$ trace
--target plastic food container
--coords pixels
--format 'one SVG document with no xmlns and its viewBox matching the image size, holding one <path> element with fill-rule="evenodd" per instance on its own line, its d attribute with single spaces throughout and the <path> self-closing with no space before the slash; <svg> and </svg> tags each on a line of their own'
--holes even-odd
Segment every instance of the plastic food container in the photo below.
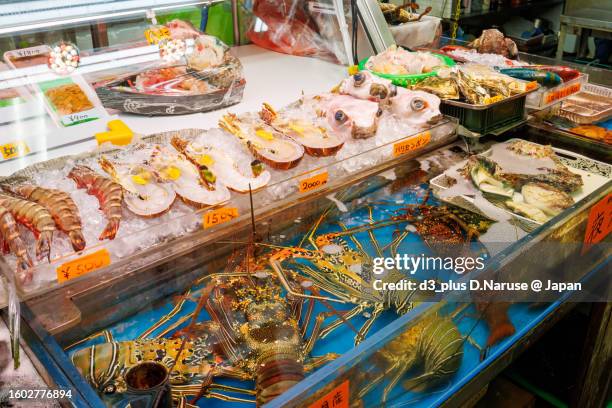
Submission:
<svg viewBox="0 0 612 408">
<path fill-rule="evenodd" d="M 591 84 L 585 84 L 581 87 L 582 91 L 566 99 L 562 104 L 560 110 L 559 115 L 568 119 L 578 124 L 589 124 L 601 121 L 606 119 L 612 115 L 612 89 L 607 88 Z"/>
<path fill-rule="evenodd" d="M 512 96 L 501 101 L 486 105 L 476 105 L 458 101 L 450 100 L 442 100 L 441 113 L 458 118 L 461 125 L 470 131 L 481 135 L 485 135 L 507 126 L 513 123 L 523 121 L 525 117 L 525 102 L 529 93 L 536 89 L 524 93 Z"/>
<path fill-rule="evenodd" d="M 531 94 L 527 97 L 526 107 L 530 109 L 542 109 L 550 106 L 571 96 L 580 92 L 587 84 L 588 75 L 580 73 L 580 76 L 567 82 L 562 83 L 552 88 L 545 88 L 545 87 L 538 89 L 538 91 Z"/>
</svg>

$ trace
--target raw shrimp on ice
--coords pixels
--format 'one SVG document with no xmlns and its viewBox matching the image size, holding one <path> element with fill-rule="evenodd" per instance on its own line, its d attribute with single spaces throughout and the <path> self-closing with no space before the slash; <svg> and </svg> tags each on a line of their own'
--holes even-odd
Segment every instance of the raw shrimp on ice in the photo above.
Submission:
<svg viewBox="0 0 612 408">
<path fill-rule="evenodd" d="M 101 234 L 98 240 L 110 239 L 114 239 L 118 230 L 122 216 L 122 208 L 123 196 L 122 187 L 117 183 L 97 173 L 88 167 L 81 165 L 76 165 L 67 176 L 76 182 L 77 188 L 86 189 L 88 194 L 95 196 L 98 200 L 101 209 L 108 221 L 107 225 Z"/>
<path fill-rule="evenodd" d="M 17 184 L 15 185 L 3 184 L 2 189 L 14 195 L 39 204 L 45 208 L 51 215 L 57 227 L 62 231 L 67 234 L 75 251 L 80 251 L 84 249 L 86 244 L 82 231 L 81 221 L 78 208 L 69 194 L 60 190 L 45 188 L 30 184 Z"/>
<path fill-rule="evenodd" d="M 52 216 L 47 209 L 40 204 L 0 193 L 0 205 L 8 210 L 17 222 L 25 226 L 33 232 L 37 241 L 36 250 L 36 254 L 38 261 L 47 258 L 50 262 L 50 255 L 53 232 L 57 229 Z"/>
<path fill-rule="evenodd" d="M 17 274 L 20 280 L 25 283 L 31 280 L 31 273 L 30 269 L 33 265 L 32 261 L 27 251 L 26 246 L 20 234 L 14 218 L 8 209 L 0 205 L 0 238 L 3 243 L 3 249 L 5 253 L 10 252 L 17 257 Z"/>
</svg>

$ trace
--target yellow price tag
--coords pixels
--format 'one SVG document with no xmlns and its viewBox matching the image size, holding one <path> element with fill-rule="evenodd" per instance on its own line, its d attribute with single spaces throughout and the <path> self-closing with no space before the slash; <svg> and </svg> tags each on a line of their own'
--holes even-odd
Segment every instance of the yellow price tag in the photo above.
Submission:
<svg viewBox="0 0 612 408">
<path fill-rule="evenodd" d="M 56 268 L 57 278 L 59 283 L 67 281 L 94 271 L 110 265 L 111 261 L 110 254 L 107 249 L 101 249 L 101 250 L 88 254 L 67 262 Z"/>
<path fill-rule="evenodd" d="M 224 207 L 214 210 L 210 211 L 204 214 L 203 219 L 203 228 L 209 228 L 219 224 L 226 223 L 239 216 L 238 208 L 232 207 Z"/>
<path fill-rule="evenodd" d="M 393 156 L 398 157 L 405 154 L 423 147 L 429 143 L 431 139 L 431 135 L 429 131 L 417 134 L 417 135 L 396 143 L 394 144 L 393 149 Z"/>
<path fill-rule="evenodd" d="M 299 181 L 299 192 L 303 193 L 314 190 L 323 186 L 327 184 L 328 180 L 328 173 L 326 170 L 325 172 L 303 179 Z"/>
<path fill-rule="evenodd" d="M 1 145 L 0 148 L 4 160 L 23 156 L 29 153 L 30 149 L 24 141 L 17 141 Z"/>
<path fill-rule="evenodd" d="M 148 29 L 144 31 L 145 38 L 149 44 L 157 44 L 161 41 L 165 39 L 170 39 L 170 32 L 168 28 L 164 26 L 154 27 Z"/>
<path fill-rule="evenodd" d="M 352 76 L 353 75 L 357 74 L 359 71 L 359 69 L 357 65 L 350 65 L 348 68 L 348 74 Z"/>
</svg>

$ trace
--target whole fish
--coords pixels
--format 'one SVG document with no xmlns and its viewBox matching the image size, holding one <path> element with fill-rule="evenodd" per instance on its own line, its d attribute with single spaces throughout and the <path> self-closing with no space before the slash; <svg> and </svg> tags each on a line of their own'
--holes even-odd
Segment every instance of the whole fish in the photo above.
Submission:
<svg viewBox="0 0 612 408">
<path fill-rule="evenodd" d="M 81 165 L 76 165 L 67 176 L 77 183 L 77 188 L 85 188 L 88 194 L 95 196 L 98 200 L 101 209 L 108 221 L 107 225 L 101 234 L 98 240 L 110 239 L 114 239 L 118 230 L 122 216 L 122 210 L 123 194 L 122 187 L 117 183 L 97 173 L 88 167 Z"/>
<path fill-rule="evenodd" d="M 36 250 L 36 254 L 38 261 L 46 258 L 50 260 L 51 243 L 53 238 L 53 232 L 57 229 L 52 216 L 46 208 L 37 203 L 0 193 L 0 206 L 5 207 L 11 214 L 17 222 L 25 226 L 33 232 L 37 241 Z"/>
<path fill-rule="evenodd" d="M 535 81 L 542 85 L 547 86 L 554 86 L 562 83 L 563 79 L 556 73 L 551 71 L 543 70 L 539 70 L 528 68 L 508 68 L 506 69 L 500 69 L 499 72 L 517 79 L 525 80 L 530 81 Z"/>
<path fill-rule="evenodd" d="M 46 208 L 51 215 L 57 227 L 62 231 L 67 234 L 75 251 L 80 251 L 84 249 L 86 244 L 82 231 L 82 226 L 78 208 L 69 194 L 60 190 L 45 188 L 30 184 L 22 184 L 12 185 L 4 184 L 2 186 L 3 190 L 21 198 L 37 203 Z"/>
</svg>

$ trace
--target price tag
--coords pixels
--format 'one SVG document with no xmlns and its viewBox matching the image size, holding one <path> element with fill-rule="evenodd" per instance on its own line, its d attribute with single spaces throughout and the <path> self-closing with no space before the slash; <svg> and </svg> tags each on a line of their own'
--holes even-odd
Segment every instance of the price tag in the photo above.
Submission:
<svg viewBox="0 0 612 408">
<path fill-rule="evenodd" d="M 395 143 L 393 147 L 393 156 L 398 157 L 405 154 L 423 147 L 429 143 L 431 139 L 431 135 L 429 131 L 424 132 L 399 142 Z"/>
<path fill-rule="evenodd" d="M 581 82 L 572 84 L 555 91 L 549 92 L 546 96 L 545 100 L 546 104 L 548 104 L 578 92 L 581 90 Z"/>
<path fill-rule="evenodd" d="M 111 264 L 111 260 L 110 255 L 107 249 L 101 249 L 101 250 L 88 254 L 67 262 L 61 265 L 56 269 L 58 282 L 61 283 L 75 278 L 107 266 Z"/>
<path fill-rule="evenodd" d="M 155 26 L 157 27 L 152 27 L 144 31 L 145 37 L 148 43 L 153 45 L 158 43 L 163 40 L 170 38 L 170 32 L 168 28 L 164 26 Z"/>
<path fill-rule="evenodd" d="M 600 242 L 605 239 L 612 229 L 612 192 L 603 199 L 592 207 L 589 213 L 583 247 L 582 253 L 585 253 L 592 245 Z"/>
<path fill-rule="evenodd" d="M 317 401 L 309 406 L 309 408 L 349 408 L 349 380 L 345 380 L 345 381 L 335 388 L 333 390 Z"/>
<path fill-rule="evenodd" d="M 303 193 L 314 190 L 323 186 L 327 184 L 328 180 L 328 173 L 326 170 L 325 172 L 303 179 L 299 181 L 299 192 Z"/>
<path fill-rule="evenodd" d="M 238 209 L 234 207 L 225 207 L 210 211 L 204 214 L 203 219 L 203 228 L 209 228 L 216 225 L 228 222 L 235 218 L 239 215 Z"/>
<path fill-rule="evenodd" d="M 24 141 L 17 141 L 15 142 L 9 143 L 0 146 L 0 148 L 2 155 L 5 160 L 26 155 L 31 151 Z"/>
</svg>

